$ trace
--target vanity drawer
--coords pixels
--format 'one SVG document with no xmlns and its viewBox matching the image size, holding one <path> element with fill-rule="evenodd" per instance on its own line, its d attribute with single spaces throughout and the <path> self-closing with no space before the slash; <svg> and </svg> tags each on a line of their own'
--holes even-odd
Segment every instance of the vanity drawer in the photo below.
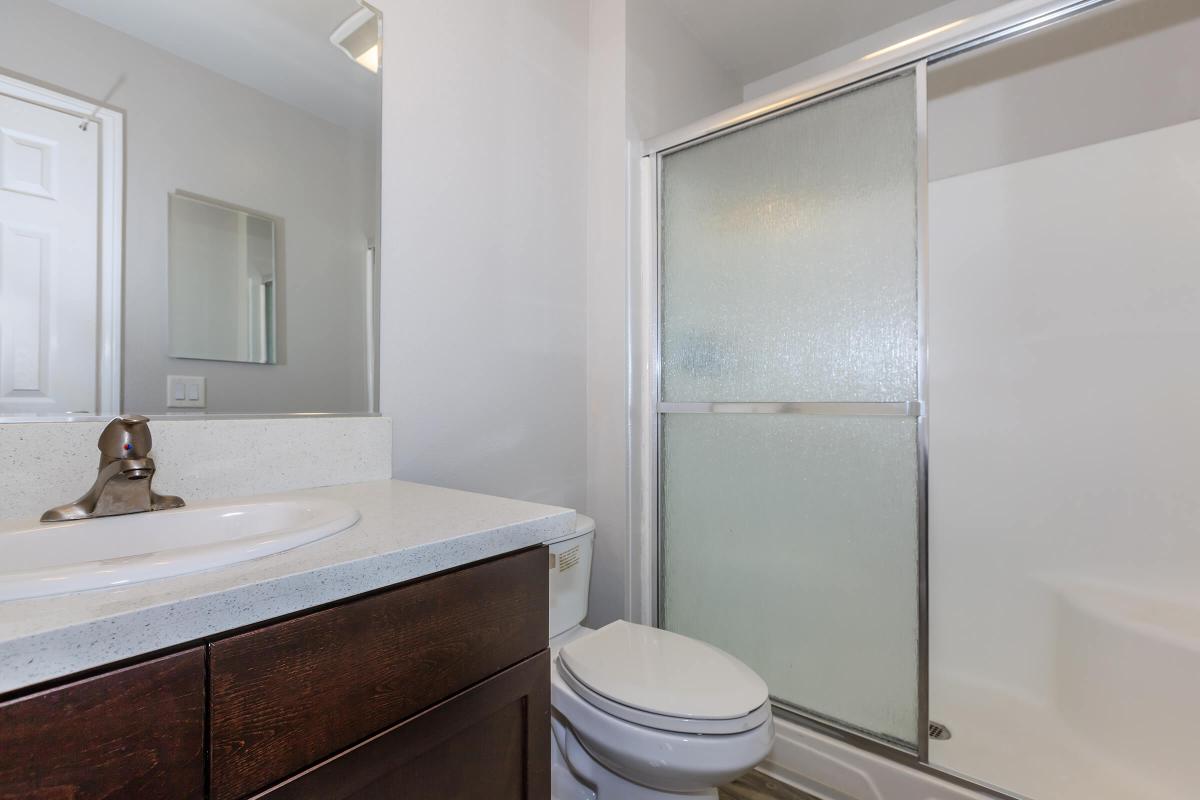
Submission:
<svg viewBox="0 0 1200 800">
<path fill-rule="evenodd" d="M 468 567 L 209 644 L 211 703 L 210 732 L 210 789 L 213 800 L 233 800 L 298 772 L 546 648 L 548 636 L 546 548 L 538 548 Z"/>
<path fill-rule="evenodd" d="M 203 648 L 195 648 L 0 704 L 0 798 L 105 798 L 128 797 L 171 800 L 204 797 L 204 765 L 205 664 Z"/>
<path fill-rule="evenodd" d="M 550 800 L 550 655 L 548 649 L 337 755 L 256 796 L 253 800 L 429 800 L 434 797 L 457 800 Z"/>
</svg>

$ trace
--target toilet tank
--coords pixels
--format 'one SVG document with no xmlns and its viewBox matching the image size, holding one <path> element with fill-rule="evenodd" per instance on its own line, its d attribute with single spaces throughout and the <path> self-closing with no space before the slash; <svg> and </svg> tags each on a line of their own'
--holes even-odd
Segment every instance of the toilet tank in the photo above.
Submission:
<svg viewBox="0 0 1200 800">
<path fill-rule="evenodd" d="M 589 517 L 579 514 L 576 519 L 576 526 L 572 533 L 547 542 L 550 551 L 549 598 L 549 636 L 552 638 L 571 629 L 583 621 L 587 613 L 595 522 Z"/>
</svg>

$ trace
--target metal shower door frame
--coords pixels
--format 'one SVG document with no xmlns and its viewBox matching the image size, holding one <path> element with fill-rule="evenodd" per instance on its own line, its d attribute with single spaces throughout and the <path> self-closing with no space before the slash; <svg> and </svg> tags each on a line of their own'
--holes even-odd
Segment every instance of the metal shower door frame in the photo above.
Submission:
<svg viewBox="0 0 1200 800">
<path fill-rule="evenodd" d="M 654 625 L 659 625 L 663 617 L 663 554 L 665 522 L 662 495 L 665 479 L 662 454 L 662 417 L 674 414 L 787 414 L 848 417 L 908 417 L 916 419 L 917 549 L 918 656 L 916 698 L 918 730 L 913 734 L 918 746 L 913 750 L 894 740 L 882 738 L 773 695 L 771 699 L 776 710 L 805 721 L 812 720 L 870 740 L 890 750 L 926 758 L 927 741 L 922 732 L 928 728 L 927 599 L 927 551 L 925 399 L 925 301 L 927 254 L 925 228 L 927 168 L 925 129 L 925 64 L 905 65 L 765 113 L 687 141 L 649 156 L 654 167 L 655 257 L 656 268 L 653 401 L 655 424 L 654 453 L 656 465 L 655 584 Z M 661 400 L 661 341 L 664 279 L 661 255 L 662 162 L 669 155 L 783 116 L 793 114 L 888 80 L 912 74 L 915 88 L 916 212 L 916 234 L 917 398 L 896 402 L 670 402 Z"/>
</svg>

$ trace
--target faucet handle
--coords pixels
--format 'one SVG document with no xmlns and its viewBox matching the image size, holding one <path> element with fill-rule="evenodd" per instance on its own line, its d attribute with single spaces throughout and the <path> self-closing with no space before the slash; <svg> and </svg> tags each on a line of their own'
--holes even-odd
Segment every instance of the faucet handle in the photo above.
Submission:
<svg viewBox="0 0 1200 800">
<path fill-rule="evenodd" d="M 141 459 L 147 457 L 152 447 L 152 440 L 147 417 L 138 415 L 122 415 L 112 420 L 104 429 L 100 435 L 97 445 L 103 457 L 116 460 L 125 459 Z"/>
</svg>

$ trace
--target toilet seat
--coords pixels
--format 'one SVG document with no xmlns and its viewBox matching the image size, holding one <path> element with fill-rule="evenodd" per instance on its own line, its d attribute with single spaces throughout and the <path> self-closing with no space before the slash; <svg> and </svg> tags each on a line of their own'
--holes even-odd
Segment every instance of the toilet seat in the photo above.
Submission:
<svg viewBox="0 0 1200 800">
<path fill-rule="evenodd" d="M 585 701 L 604 712 L 631 723 L 668 732 L 699 734 L 736 734 L 759 727 L 771 718 L 767 686 L 756 673 L 737 659 L 713 646 L 678 634 L 621 621 L 565 644 L 559 651 L 556 667 L 561 678 Z"/>
<path fill-rule="evenodd" d="M 614 717 L 642 726 L 673 733 L 710 734 L 716 735 L 741 733 L 760 726 L 772 717 L 769 702 L 741 717 L 726 719 L 710 719 L 667 716 L 644 711 L 614 701 L 592 690 L 578 680 L 560 660 L 556 665 L 559 675 L 568 686 L 590 705 Z"/>
</svg>

